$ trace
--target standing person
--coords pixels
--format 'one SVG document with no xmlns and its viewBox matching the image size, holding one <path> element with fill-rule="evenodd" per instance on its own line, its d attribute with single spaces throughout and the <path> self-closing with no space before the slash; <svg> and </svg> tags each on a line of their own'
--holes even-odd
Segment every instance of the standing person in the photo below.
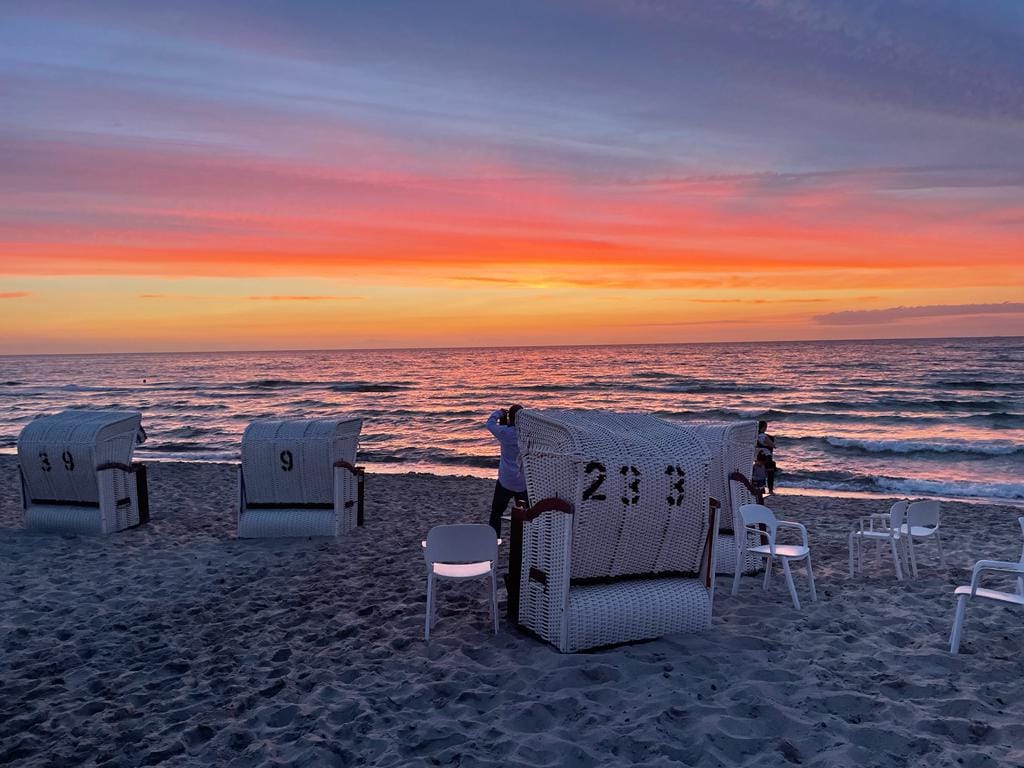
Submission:
<svg viewBox="0 0 1024 768">
<path fill-rule="evenodd" d="M 751 475 L 751 485 L 753 489 L 756 503 L 763 504 L 764 498 L 763 498 L 767 480 L 767 472 L 764 463 L 765 458 L 763 454 L 758 453 L 753 464 Z"/>
<path fill-rule="evenodd" d="M 776 443 L 774 438 L 767 433 L 768 422 L 764 420 L 758 421 L 757 448 L 757 456 L 763 457 L 768 493 L 769 495 L 774 494 L 774 490 L 776 470 L 776 465 L 773 455 Z"/>
<path fill-rule="evenodd" d="M 495 487 L 490 518 L 490 524 L 500 538 L 502 516 L 509 502 L 513 497 L 527 504 L 526 484 L 521 470 L 517 432 L 515 425 L 516 416 L 523 406 L 516 404 L 507 409 L 500 409 L 493 412 L 485 424 L 500 444 L 500 457 L 498 477 Z"/>
</svg>

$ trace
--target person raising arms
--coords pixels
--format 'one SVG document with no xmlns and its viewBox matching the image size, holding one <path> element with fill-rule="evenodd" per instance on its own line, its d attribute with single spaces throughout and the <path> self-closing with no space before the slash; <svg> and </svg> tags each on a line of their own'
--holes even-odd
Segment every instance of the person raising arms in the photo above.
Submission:
<svg viewBox="0 0 1024 768">
<path fill-rule="evenodd" d="M 526 485 L 520 462 L 518 439 L 515 423 L 517 413 L 523 409 L 521 405 L 515 404 L 506 409 L 498 409 L 491 414 L 486 423 L 487 429 L 493 434 L 500 444 L 500 456 L 498 478 L 496 482 L 489 521 L 500 539 L 502 516 L 510 500 L 514 498 L 526 504 L 527 500 Z"/>
</svg>

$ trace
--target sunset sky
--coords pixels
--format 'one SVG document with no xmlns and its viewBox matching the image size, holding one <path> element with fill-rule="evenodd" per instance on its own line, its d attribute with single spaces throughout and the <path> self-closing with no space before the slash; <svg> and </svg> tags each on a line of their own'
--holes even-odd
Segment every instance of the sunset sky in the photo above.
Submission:
<svg viewBox="0 0 1024 768">
<path fill-rule="evenodd" d="M 0 4 L 0 353 L 504 345 L 1024 334 L 1024 2 L 861 0 L 462 2 L 39 2 Z"/>
</svg>

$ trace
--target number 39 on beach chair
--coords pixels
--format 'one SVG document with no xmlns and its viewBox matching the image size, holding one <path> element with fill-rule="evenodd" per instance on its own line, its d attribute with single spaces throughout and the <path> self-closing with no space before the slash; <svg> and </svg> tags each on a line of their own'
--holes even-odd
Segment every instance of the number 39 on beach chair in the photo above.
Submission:
<svg viewBox="0 0 1024 768">
<path fill-rule="evenodd" d="M 31 530 L 84 534 L 109 534 L 145 523 L 149 518 L 145 465 L 132 462 L 134 447 L 145 440 L 140 413 L 132 411 L 97 410 L 69 410 L 57 414 L 37 418 L 24 427 L 18 439 L 18 453 L 26 527 Z"/>
<path fill-rule="evenodd" d="M 532 509 L 514 511 L 510 556 L 510 612 L 521 626 L 566 652 L 658 637 L 669 633 L 702 631 L 711 624 L 716 520 L 709 494 L 709 451 L 695 430 L 640 414 L 619 414 L 597 411 L 523 410 L 517 419 L 521 457 Z"/>
<path fill-rule="evenodd" d="M 242 438 L 242 457 L 239 480 L 238 537 L 292 537 L 335 536 L 346 533 L 363 524 L 363 470 L 355 466 L 357 444 L 363 421 L 355 416 L 320 420 L 263 420 L 251 422 Z"/>
</svg>

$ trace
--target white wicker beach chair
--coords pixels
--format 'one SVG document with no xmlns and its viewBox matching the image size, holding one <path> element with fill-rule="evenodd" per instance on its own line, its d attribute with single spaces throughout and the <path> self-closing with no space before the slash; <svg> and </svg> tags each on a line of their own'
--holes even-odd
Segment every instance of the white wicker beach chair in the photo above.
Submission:
<svg viewBox="0 0 1024 768">
<path fill-rule="evenodd" d="M 34 530 L 67 533 L 108 534 L 145 523 L 149 519 L 148 497 L 144 464 L 132 463 L 134 447 L 145 439 L 140 413 L 131 411 L 97 410 L 68 410 L 55 415 L 39 417 L 25 426 L 17 440 L 26 528 Z"/>
<path fill-rule="evenodd" d="M 733 575 L 737 571 L 747 574 L 755 573 L 761 566 L 761 559 L 747 551 L 749 546 L 756 545 L 757 541 L 746 535 L 738 514 L 740 506 L 756 501 L 750 481 L 757 436 L 757 423 L 753 421 L 724 423 L 690 423 L 707 445 L 711 457 L 710 495 L 722 504 L 715 550 L 719 575 Z"/>
<path fill-rule="evenodd" d="M 510 553 L 509 611 L 520 625 L 565 652 L 658 637 L 668 633 L 702 631 L 711 624 L 716 520 L 709 499 L 710 458 L 704 442 L 694 429 L 644 415 L 586 411 L 540 411 L 526 409 L 517 416 L 521 454 L 529 498 L 535 502 L 528 511 L 513 513 L 513 540 Z"/>
<path fill-rule="evenodd" d="M 333 536 L 349 532 L 363 523 L 363 471 L 355 466 L 357 444 L 362 422 L 360 418 L 346 417 L 324 420 L 256 421 L 250 424 L 243 435 L 239 490 L 238 537 L 282 537 Z"/>
</svg>

